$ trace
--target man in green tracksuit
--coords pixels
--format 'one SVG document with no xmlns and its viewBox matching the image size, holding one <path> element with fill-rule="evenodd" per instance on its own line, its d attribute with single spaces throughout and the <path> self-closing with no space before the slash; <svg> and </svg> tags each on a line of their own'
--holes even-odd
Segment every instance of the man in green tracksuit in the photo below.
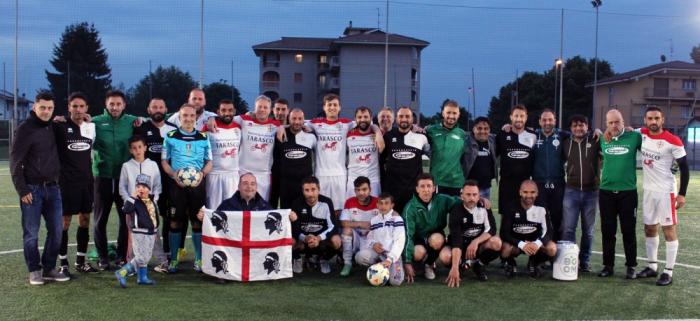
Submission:
<svg viewBox="0 0 700 321">
<path fill-rule="evenodd" d="M 462 129 L 458 127 L 458 120 L 460 116 L 459 104 L 455 101 L 451 100 L 446 100 L 442 107 L 442 123 L 429 126 L 425 129 L 432 151 L 430 159 L 430 172 L 434 178 L 437 192 L 443 194 L 458 196 L 464 183 L 464 177 L 462 167 L 460 161 L 465 152 L 465 148 L 468 137 L 466 132 Z"/>
<path fill-rule="evenodd" d="M 402 215 L 405 221 L 406 233 L 406 245 L 404 251 L 404 265 L 407 282 L 412 284 L 415 273 L 413 267 L 413 262 L 425 262 L 425 277 L 430 280 L 435 279 L 434 264 L 438 257 L 445 266 L 449 266 L 451 261 L 451 250 L 445 246 L 446 242 L 444 231 L 447 225 L 447 214 L 454 205 L 460 203 L 460 198 L 435 193 L 435 187 L 433 177 L 429 174 L 425 173 L 418 176 L 416 184 L 416 192 L 413 197 L 404 208 Z"/>
<path fill-rule="evenodd" d="M 119 179 L 122 164 L 129 159 L 128 140 L 132 135 L 134 123 L 138 117 L 122 113 L 126 106 L 125 94 L 120 91 L 109 91 L 106 95 L 105 110 L 103 114 L 92 118 L 95 125 L 96 136 L 93 148 L 93 158 L 92 162 L 94 179 L 94 235 L 95 245 L 100 259 L 98 269 L 105 270 L 110 269 L 108 254 L 106 228 L 112 204 L 116 203 L 117 212 L 119 216 L 119 230 L 117 242 L 117 256 L 115 263 L 119 265 L 126 260 L 127 250 L 127 228 L 124 214 L 122 211 L 123 201 L 119 193 Z"/>
</svg>

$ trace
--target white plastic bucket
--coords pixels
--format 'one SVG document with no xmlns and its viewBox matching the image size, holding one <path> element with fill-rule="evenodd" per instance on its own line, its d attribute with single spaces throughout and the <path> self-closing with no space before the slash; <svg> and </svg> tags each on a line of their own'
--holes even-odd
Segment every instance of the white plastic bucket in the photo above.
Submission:
<svg viewBox="0 0 700 321">
<path fill-rule="evenodd" d="M 557 280 L 568 281 L 573 281 L 578 279 L 578 267 L 579 261 L 578 257 L 579 253 L 579 249 L 576 243 L 565 241 L 559 241 L 557 244 L 557 254 L 553 266 L 553 278 Z"/>
</svg>

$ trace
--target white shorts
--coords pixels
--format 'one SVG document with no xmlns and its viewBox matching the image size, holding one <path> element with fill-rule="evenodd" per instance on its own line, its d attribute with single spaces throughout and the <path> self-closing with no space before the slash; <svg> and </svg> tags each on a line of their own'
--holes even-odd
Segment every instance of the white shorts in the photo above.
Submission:
<svg viewBox="0 0 700 321">
<path fill-rule="evenodd" d="M 253 172 L 252 174 L 256 177 L 257 185 L 257 190 L 258 192 L 265 201 L 269 200 L 269 196 L 271 183 L 271 174 L 269 173 L 257 173 Z"/>
<path fill-rule="evenodd" d="M 233 196 L 238 188 L 239 177 L 238 170 L 234 172 L 226 173 L 210 173 L 206 178 L 206 207 L 209 209 L 215 209 L 225 200 Z"/>
<path fill-rule="evenodd" d="M 368 243 L 369 245 L 369 241 L 367 237 L 368 236 L 362 236 L 360 232 L 357 229 L 353 228 L 352 231 L 353 231 L 352 238 L 353 239 L 352 244 L 352 253 L 356 253 L 362 249 L 369 248 Z"/>
<path fill-rule="evenodd" d="M 645 225 L 653 225 L 660 224 L 663 226 L 677 225 L 677 218 L 675 206 L 675 194 L 644 190 L 643 199 L 643 221 Z"/>
<path fill-rule="evenodd" d="M 354 180 L 358 177 L 351 177 L 349 176 L 347 181 L 346 192 L 346 199 L 356 196 L 354 190 Z M 370 195 L 376 197 L 378 197 L 381 192 L 381 185 L 379 180 L 370 180 L 370 189 L 371 187 Z"/>
<path fill-rule="evenodd" d="M 334 210 L 342 210 L 344 206 L 345 202 L 347 177 L 344 175 L 340 176 L 317 176 L 320 184 L 320 189 L 321 195 L 328 197 L 333 201 Z"/>
</svg>

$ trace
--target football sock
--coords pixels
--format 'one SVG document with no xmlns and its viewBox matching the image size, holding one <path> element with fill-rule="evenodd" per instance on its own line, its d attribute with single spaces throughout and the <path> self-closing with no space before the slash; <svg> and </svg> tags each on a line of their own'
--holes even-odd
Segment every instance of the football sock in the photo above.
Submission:
<svg viewBox="0 0 700 321">
<path fill-rule="evenodd" d="M 192 235 L 192 241 L 194 246 L 195 254 L 195 260 L 201 260 L 202 245 L 202 236 L 201 232 L 194 232 L 193 230 Z"/>
<path fill-rule="evenodd" d="M 490 250 L 486 249 L 488 250 L 483 250 L 478 256 L 479 261 L 485 265 L 499 257 L 500 253 L 496 251 Z"/>
<path fill-rule="evenodd" d="M 77 250 L 76 262 L 80 265 L 85 264 L 85 253 L 87 252 L 89 237 L 89 227 L 78 227 L 77 232 L 76 230 Z"/>
<path fill-rule="evenodd" d="M 172 230 L 169 233 L 170 244 L 171 244 L 175 245 L 180 244 L 182 237 L 182 233 L 178 231 L 177 232 Z M 178 247 L 173 245 L 170 249 L 171 260 L 175 260 L 177 257 Z"/>
<path fill-rule="evenodd" d="M 675 264 L 676 258 L 677 253 L 679 245 L 679 241 L 677 240 L 673 240 L 675 241 L 667 241 L 666 244 L 666 265 L 664 270 L 664 274 L 665 273 L 669 274 L 669 276 L 672 276 L 673 272 L 673 268 Z"/>
<path fill-rule="evenodd" d="M 67 255 L 68 235 L 68 231 L 63 229 L 62 233 L 62 237 L 59 251 L 59 255 L 61 266 L 67 266 L 68 264 Z"/>
<path fill-rule="evenodd" d="M 352 247 L 353 237 L 349 235 L 343 235 L 341 236 L 342 242 L 342 255 L 344 262 L 345 265 L 351 265 L 352 263 L 352 252 L 353 248 Z"/>
<path fill-rule="evenodd" d="M 189 220 L 183 220 L 183 221 L 180 226 L 180 231 L 184 231 L 184 233 L 186 236 L 189 225 Z M 175 244 L 179 244 L 179 248 L 184 249 L 185 247 L 185 243 L 186 239 L 185 237 L 181 237 L 179 243 L 175 243 Z"/>
<path fill-rule="evenodd" d="M 649 264 L 647 265 L 656 272 L 658 270 L 657 265 L 658 255 L 659 239 L 658 235 L 653 237 L 646 237 L 646 250 Z M 668 242 L 667 247 L 668 249 Z"/>
</svg>

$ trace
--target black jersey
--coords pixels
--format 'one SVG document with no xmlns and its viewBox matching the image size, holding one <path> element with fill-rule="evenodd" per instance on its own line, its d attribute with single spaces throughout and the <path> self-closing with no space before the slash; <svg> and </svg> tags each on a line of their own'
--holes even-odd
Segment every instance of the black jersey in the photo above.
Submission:
<svg viewBox="0 0 700 321">
<path fill-rule="evenodd" d="M 300 180 L 306 177 L 313 175 L 313 151 L 316 145 L 316 138 L 313 134 L 302 131 L 294 135 L 288 127 L 286 130 L 286 141 L 284 142 L 277 140 L 274 145 L 273 176 L 290 180 Z"/>
<path fill-rule="evenodd" d="M 412 189 L 415 185 L 415 180 L 423 171 L 422 156 L 430 151 L 430 146 L 425 135 L 409 131 L 408 133 L 401 133 L 398 128 L 394 128 L 385 134 L 384 133 L 385 148 L 381 155 L 382 187 L 383 190 L 395 196 L 405 189 Z"/>
<path fill-rule="evenodd" d="M 318 201 L 314 206 L 309 206 L 303 197 L 294 201 L 291 208 L 297 215 L 297 220 L 292 223 L 292 232 L 294 239 L 302 240 L 308 235 L 320 236 L 323 241 L 335 233 L 336 226 L 339 226 L 335 216 L 333 204 L 331 199 L 320 194 Z"/>
<path fill-rule="evenodd" d="M 533 170 L 533 162 L 534 156 L 532 149 L 537 139 L 536 134 L 526 130 L 518 134 L 511 132 L 500 132 L 496 137 L 496 142 L 497 146 L 496 151 L 500 158 L 500 178 L 503 180 L 515 180 L 519 182 L 530 178 Z"/>
<path fill-rule="evenodd" d="M 496 235 L 496 224 L 495 219 L 491 210 L 480 207 L 476 207 L 471 210 L 466 209 L 463 204 L 458 204 L 451 209 L 449 216 L 449 227 L 450 235 L 449 237 L 451 246 L 461 248 L 467 247 L 472 241 L 480 236 L 486 231 L 493 236 Z"/>
<path fill-rule="evenodd" d="M 501 237 L 503 241 L 516 246 L 522 241 L 537 242 L 541 244 L 546 243 L 552 239 L 552 229 L 549 214 L 544 207 L 534 206 L 526 210 L 519 203 L 511 206 L 509 210 L 502 213 L 502 222 L 500 232 Z"/>
<path fill-rule="evenodd" d="M 158 164 L 159 168 L 161 168 L 161 157 L 163 141 L 167 134 L 169 132 L 177 128 L 177 126 L 167 121 L 165 121 L 163 126 L 160 128 L 154 125 L 152 121 L 148 120 L 143 122 L 140 126 L 134 129 L 134 135 L 142 136 L 146 141 L 147 148 L 145 156 Z"/>
<path fill-rule="evenodd" d="M 56 143 L 61 164 L 59 181 L 61 186 L 73 186 L 91 183 L 93 179 L 92 168 L 92 158 L 91 153 L 95 135 L 95 127 L 93 123 L 85 123 L 78 125 L 68 118 L 66 122 L 53 123 L 53 127 L 55 135 Z"/>
</svg>

